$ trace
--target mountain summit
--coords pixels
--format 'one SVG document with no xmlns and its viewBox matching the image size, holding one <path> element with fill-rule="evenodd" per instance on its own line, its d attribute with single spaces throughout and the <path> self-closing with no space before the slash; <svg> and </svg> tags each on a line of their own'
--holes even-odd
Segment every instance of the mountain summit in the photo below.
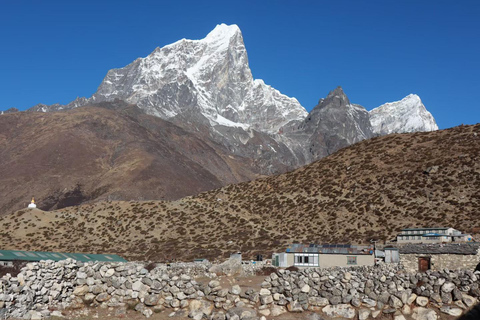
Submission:
<svg viewBox="0 0 480 320">
<path fill-rule="evenodd" d="M 77 99 L 72 106 L 83 105 L 118 99 L 137 105 L 148 113 L 165 119 L 170 119 L 190 109 L 195 109 L 208 119 L 212 126 L 220 124 L 224 126 L 248 128 L 269 132 L 276 132 L 283 125 L 293 119 L 303 119 L 307 113 L 297 100 L 286 96 L 260 80 L 254 80 L 248 63 L 248 59 L 241 31 L 238 26 L 221 24 L 216 26 L 204 39 L 198 40 L 183 39 L 169 45 L 156 49 L 147 57 L 138 59 L 123 68 L 110 70 L 92 97 L 85 100 Z"/>
<path fill-rule="evenodd" d="M 370 111 L 370 119 L 374 132 L 379 135 L 384 135 L 394 133 L 416 132 L 425 131 L 434 131 L 439 129 L 431 113 L 427 111 L 419 96 L 415 94 L 411 94 L 399 101 L 384 104 Z"/>
</svg>

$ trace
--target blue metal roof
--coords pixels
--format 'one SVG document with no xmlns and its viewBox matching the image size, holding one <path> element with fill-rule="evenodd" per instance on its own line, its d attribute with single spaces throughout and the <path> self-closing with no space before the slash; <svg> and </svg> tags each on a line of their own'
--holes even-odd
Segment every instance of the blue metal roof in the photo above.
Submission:
<svg viewBox="0 0 480 320">
<path fill-rule="evenodd" d="M 50 260 L 57 261 L 64 260 L 68 258 L 83 262 L 94 261 L 126 262 L 128 261 L 118 255 L 112 254 L 97 254 L 75 253 L 46 252 L 31 251 L 9 250 L 0 250 L 0 261 L 12 261 L 16 260 L 27 261 L 31 261 Z"/>
</svg>

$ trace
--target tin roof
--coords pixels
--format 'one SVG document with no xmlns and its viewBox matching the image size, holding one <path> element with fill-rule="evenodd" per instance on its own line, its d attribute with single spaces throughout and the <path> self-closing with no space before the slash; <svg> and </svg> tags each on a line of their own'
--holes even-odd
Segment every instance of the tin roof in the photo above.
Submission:
<svg viewBox="0 0 480 320">
<path fill-rule="evenodd" d="M 345 244 L 325 244 L 321 245 L 313 244 L 305 245 L 307 244 L 291 244 L 286 250 L 287 253 L 308 253 L 331 254 L 348 254 L 365 255 L 369 255 L 373 254 L 373 246 L 365 246 Z"/>
<path fill-rule="evenodd" d="M 441 244 L 406 244 L 399 248 L 400 254 L 446 254 L 469 255 L 477 255 L 478 250 L 480 247 L 480 243 L 476 242 L 470 243 L 461 243 L 453 244 L 455 243 Z"/>
<path fill-rule="evenodd" d="M 112 254 L 98 254 L 70 253 L 48 252 L 29 251 L 11 250 L 0 250 L 0 261 L 15 261 L 13 260 L 31 261 L 50 260 L 57 261 L 64 260 L 68 258 L 83 262 L 94 261 L 126 262 L 128 261 L 118 255 Z"/>
</svg>

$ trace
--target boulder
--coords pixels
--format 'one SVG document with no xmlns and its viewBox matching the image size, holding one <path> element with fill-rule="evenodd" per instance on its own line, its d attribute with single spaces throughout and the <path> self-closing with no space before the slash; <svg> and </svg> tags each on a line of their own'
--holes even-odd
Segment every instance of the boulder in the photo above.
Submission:
<svg viewBox="0 0 480 320">
<path fill-rule="evenodd" d="M 363 308 L 358 310 L 358 319 L 361 320 L 367 320 L 370 315 L 371 311 L 369 309 Z"/>
<path fill-rule="evenodd" d="M 261 290 L 260 288 L 259 295 L 262 296 L 266 296 L 271 295 L 271 291 L 267 289 L 263 288 Z"/>
<path fill-rule="evenodd" d="M 405 316 L 401 313 L 400 312 L 396 312 L 394 315 L 393 320 L 406 320 Z"/>
<path fill-rule="evenodd" d="M 301 288 L 301 292 L 308 293 L 309 293 L 311 288 L 310 287 L 308 284 L 306 284 Z"/>
<path fill-rule="evenodd" d="M 459 301 L 455 301 L 454 304 L 458 307 L 464 310 L 468 309 L 467 308 L 466 306 L 462 301 L 458 300 Z"/>
<path fill-rule="evenodd" d="M 407 304 L 409 304 L 409 305 L 413 303 L 415 300 L 416 302 L 417 295 L 414 293 L 412 293 L 407 300 Z"/>
<path fill-rule="evenodd" d="M 455 317 L 459 317 L 463 312 L 463 310 L 459 308 L 447 306 L 442 306 L 440 309 L 441 312 L 447 314 L 448 314 Z"/>
<path fill-rule="evenodd" d="M 142 312 L 143 315 L 147 318 L 151 317 L 153 313 L 153 311 L 149 308 L 145 308 Z"/>
<path fill-rule="evenodd" d="M 264 295 L 262 296 L 261 294 L 260 299 L 260 301 L 262 305 L 266 305 L 271 303 L 273 302 L 273 298 L 272 295 Z"/>
<path fill-rule="evenodd" d="M 402 309 L 402 313 L 406 315 L 410 315 L 411 313 L 411 309 L 409 305 L 405 304 Z"/>
<path fill-rule="evenodd" d="M 208 316 L 211 315 L 214 308 L 213 304 L 207 301 L 203 300 L 192 300 L 189 305 L 189 316 L 190 314 L 193 318 L 195 314 L 199 314 Z"/>
<path fill-rule="evenodd" d="M 273 306 L 271 309 L 270 315 L 273 317 L 276 317 L 287 312 L 286 308 L 282 306 Z"/>
<path fill-rule="evenodd" d="M 355 317 L 356 313 L 355 308 L 348 304 L 340 304 L 338 305 L 331 305 L 325 306 L 322 310 L 322 312 L 326 314 L 329 317 L 340 317 L 349 319 L 353 319 Z"/>
<path fill-rule="evenodd" d="M 212 280 L 208 283 L 208 287 L 213 288 L 218 287 L 220 286 L 220 282 L 216 280 Z"/>
<path fill-rule="evenodd" d="M 374 300 L 369 298 L 365 298 L 364 300 L 363 298 L 363 303 L 368 306 L 371 307 L 375 307 L 377 305 L 377 301 Z"/>
<path fill-rule="evenodd" d="M 417 307 L 413 309 L 413 311 L 412 318 L 415 320 L 436 320 L 438 319 L 438 315 L 437 314 L 434 310 L 421 307 Z"/>
<path fill-rule="evenodd" d="M 381 314 L 381 310 L 372 310 L 372 314 L 371 312 L 372 318 L 376 319 L 374 318 L 376 318 Z"/>
<path fill-rule="evenodd" d="M 442 292 L 449 293 L 453 291 L 456 287 L 454 283 L 450 282 L 446 282 L 442 285 L 441 290 Z"/>
<path fill-rule="evenodd" d="M 237 295 L 240 295 L 241 291 L 241 289 L 239 285 L 236 285 L 232 286 L 232 287 L 230 291 L 230 293 Z"/>
<path fill-rule="evenodd" d="M 271 313 L 270 309 L 261 309 L 263 310 L 259 310 L 258 313 L 264 316 L 269 316 Z"/>
<path fill-rule="evenodd" d="M 302 307 L 302 306 L 299 301 L 295 300 L 290 302 L 287 305 L 287 310 L 290 312 L 302 312 L 304 311 Z"/>
<path fill-rule="evenodd" d="M 147 295 L 144 299 L 144 304 L 148 306 L 153 306 L 157 305 L 160 299 L 160 296 L 157 294 L 149 294 L 151 295 Z"/>
<path fill-rule="evenodd" d="M 469 295 L 465 294 L 463 294 L 463 298 L 462 300 L 466 306 L 470 308 L 471 307 L 477 303 L 477 299 Z"/>
<path fill-rule="evenodd" d="M 392 295 L 390 298 L 390 306 L 397 309 L 400 309 L 403 305 L 402 301 L 397 297 Z"/>
<path fill-rule="evenodd" d="M 77 296 L 83 296 L 89 292 L 89 286 L 85 285 L 81 286 L 80 286 L 74 289 L 73 294 Z"/>
<path fill-rule="evenodd" d="M 423 307 L 427 305 L 429 301 L 429 299 L 427 297 L 419 296 L 416 299 L 416 304 L 419 306 Z"/>
<path fill-rule="evenodd" d="M 104 292 L 99 294 L 98 294 L 95 299 L 96 301 L 100 302 L 104 302 L 108 300 L 109 300 L 110 296 L 109 297 L 108 293 Z"/>
<path fill-rule="evenodd" d="M 329 304 L 329 303 L 328 299 L 320 297 L 309 297 L 308 300 L 308 304 L 312 306 L 321 307 L 323 307 Z"/>
</svg>

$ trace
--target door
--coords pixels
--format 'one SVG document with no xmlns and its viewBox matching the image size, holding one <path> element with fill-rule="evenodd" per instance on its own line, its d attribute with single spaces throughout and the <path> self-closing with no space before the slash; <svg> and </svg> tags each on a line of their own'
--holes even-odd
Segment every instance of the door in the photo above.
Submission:
<svg viewBox="0 0 480 320">
<path fill-rule="evenodd" d="M 419 267 L 418 268 L 420 272 L 424 272 L 430 269 L 430 258 L 428 257 L 419 257 L 418 259 L 418 263 Z"/>
</svg>

